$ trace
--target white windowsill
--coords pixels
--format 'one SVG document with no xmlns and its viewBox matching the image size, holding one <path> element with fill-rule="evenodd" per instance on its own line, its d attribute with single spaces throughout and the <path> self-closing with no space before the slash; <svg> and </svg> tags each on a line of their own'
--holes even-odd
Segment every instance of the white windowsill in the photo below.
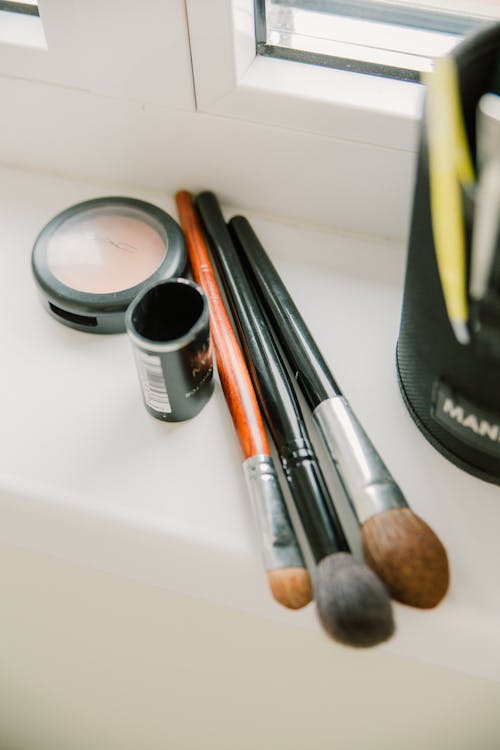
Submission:
<svg viewBox="0 0 500 750">
<path fill-rule="evenodd" d="M 43 311 L 30 271 L 31 246 L 38 232 L 56 212 L 80 200 L 111 193 L 111 188 L 2 168 L 0 184 L 0 232 L 2 277 L 10 280 L 1 298 L 4 360 L 0 376 L 3 399 L 0 445 L 0 538 L 5 542 L 78 563 L 316 632 L 323 639 L 312 606 L 299 613 L 286 612 L 271 600 L 266 587 L 240 465 L 239 451 L 220 386 L 198 418 L 179 425 L 162 424 L 148 415 L 142 405 L 130 345 L 125 335 L 102 336 L 80 333 L 55 322 Z M 280 270 L 353 407 L 415 510 L 438 532 L 449 552 L 453 582 L 448 596 L 435 611 L 423 612 L 396 605 L 398 635 L 380 650 L 500 682 L 500 592 L 496 584 L 500 555 L 496 537 L 500 522 L 498 488 L 469 476 L 438 455 L 414 426 L 400 398 L 393 359 L 402 297 L 403 255 L 381 242 L 368 242 L 324 230 L 266 220 L 254 215 L 249 217 Z M 138 191 L 133 194 L 159 204 L 175 216 L 174 204 L 155 192 Z M 130 190 L 117 183 L 114 194 Z"/>
</svg>

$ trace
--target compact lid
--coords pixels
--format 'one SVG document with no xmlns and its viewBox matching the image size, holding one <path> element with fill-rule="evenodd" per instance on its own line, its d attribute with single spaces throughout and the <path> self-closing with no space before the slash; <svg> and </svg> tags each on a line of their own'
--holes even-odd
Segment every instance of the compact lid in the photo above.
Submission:
<svg viewBox="0 0 500 750">
<path fill-rule="evenodd" d="M 129 304 L 145 283 L 180 275 L 186 266 L 186 251 L 182 231 L 174 219 L 161 209 L 144 201 L 123 197 L 106 197 L 80 203 L 67 209 L 52 219 L 40 233 L 33 248 L 32 267 L 35 278 L 47 300 L 49 311 L 62 322 L 77 328 L 97 332 L 125 331 L 124 314 Z"/>
</svg>

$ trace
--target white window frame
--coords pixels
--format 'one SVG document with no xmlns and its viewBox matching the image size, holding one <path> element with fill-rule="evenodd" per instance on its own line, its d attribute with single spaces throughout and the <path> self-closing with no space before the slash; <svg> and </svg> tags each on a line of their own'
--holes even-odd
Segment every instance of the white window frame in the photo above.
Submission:
<svg viewBox="0 0 500 750">
<path fill-rule="evenodd" d="M 183 0 L 84 0 L 38 0 L 40 20 L 47 43 L 45 47 L 39 43 L 40 35 L 29 34 L 35 19 L 31 16 L 19 17 L 12 38 L 0 37 L 0 73 L 5 76 L 77 89 L 96 94 L 189 110 L 195 109 L 188 35 Z M 23 21 L 27 34 L 22 35 Z"/>
<path fill-rule="evenodd" d="M 45 50 L 0 43 L 0 90 L 4 106 L 4 137 L 0 145 L 0 162 L 99 180 L 122 180 L 127 184 L 167 191 L 183 185 L 194 190 L 208 186 L 239 208 L 359 234 L 400 240 L 407 234 L 423 86 L 256 56 L 252 0 L 47 0 L 40 0 L 40 11 L 49 47 Z"/>
<path fill-rule="evenodd" d="M 360 142 L 379 147 L 415 152 L 423 94 L 422 85 L 288 61 L 265 58 L 256 54 L 254 30 L 254 0 L 186 0 L 198 111 L 324 135 L 343 140 Z"/>
</svg>

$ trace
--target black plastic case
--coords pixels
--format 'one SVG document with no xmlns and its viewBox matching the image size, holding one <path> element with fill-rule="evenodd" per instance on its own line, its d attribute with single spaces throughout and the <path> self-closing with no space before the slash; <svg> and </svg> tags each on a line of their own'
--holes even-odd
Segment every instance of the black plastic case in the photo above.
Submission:
<svg viewBox="0 0 500 750">
<path fill-rule="evenodd" d="M 447 317 L 436 261 L 431 224 L 429 190 L 428 157 L 424 119 L 422 124 L 407 262 L 403 305 L 397 349 L 397 369 L 402 395 L 412 417 L 419 428 L 432 445 L 452 462 L 468 472 L 491 482 L 500 484 L 500 324 L 481 328 L 474 320 L 470 345 L 459 344 L 455 337 Z M 500 50 L 500 23 L 482 29 L 462 42 L 453 52 L 458 68 L 460 89 L 467 134 L 473 159 L 475 154 L 476 107 L 481 96 L 488 91 L 498 93 L 496 81 L 497 60 Z M 473 199 L 473 195 L 464 197 L 468 248 L 472 229 Z"/>
</svg>

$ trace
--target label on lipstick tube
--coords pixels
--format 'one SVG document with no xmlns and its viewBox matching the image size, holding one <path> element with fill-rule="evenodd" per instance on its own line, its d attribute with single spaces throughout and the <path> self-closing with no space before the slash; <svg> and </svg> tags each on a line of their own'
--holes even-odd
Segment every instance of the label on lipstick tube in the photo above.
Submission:
<svg viewBox="0 0 500 750">
<path fill-rule="evenodd" d="M 142 385 L 144 400 L 149 407 L 157 411 L 167 413 L 171 413 L 172 409 L 166 387 L 161 361 L 158 356 L 147 354 L 146 352 L 135 350 L 136 361 L 139 377 Z"/>
</svg>

